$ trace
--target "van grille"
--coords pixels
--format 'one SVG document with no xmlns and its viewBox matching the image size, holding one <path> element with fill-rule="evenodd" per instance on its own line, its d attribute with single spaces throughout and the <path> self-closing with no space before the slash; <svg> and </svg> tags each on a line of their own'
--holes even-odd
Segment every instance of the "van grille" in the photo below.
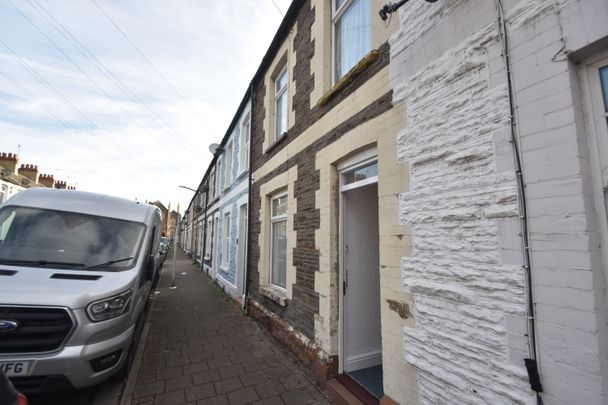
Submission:
<svg viewBox="0 0 608 405">
<path fill-rule="evenodd" d="M 0 306 L 0 321 L 12 321 L 17 323 L 18 327 L 11 331 L 0 331 L 0 354 L 30 353 L 54 351 L 60 348 L 73 328 L 74 324 L 70 315 L 66 309 L 62 308 Z"/>
</svg>

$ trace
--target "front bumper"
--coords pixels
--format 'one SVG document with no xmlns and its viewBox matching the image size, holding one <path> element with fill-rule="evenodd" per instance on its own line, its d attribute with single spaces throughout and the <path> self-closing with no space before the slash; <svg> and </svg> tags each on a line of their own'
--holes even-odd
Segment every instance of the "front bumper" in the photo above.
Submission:
<svg viewBox="0 0 608 405">
<path fill-rule="evenodd" d="M 125 331 L 117 335 L 99 342 L 80 345 L 66 346 L 58 352 L 44 355 L 28 355 L 10 357 L 6 356 L 0 356 L 0 361 L 6 362 L 15 361 L 31 361 L 32 363 L 28 376 L 11 378 L 17 387 L 27 393 L 58 390 L 62 390 L 71 386 L 77 389 L 85 388 L 101 383 L 113 375 L 124 363 L 135 329 L 134 325 Z M 122 351 L 119 360 L 112 366 L 98 372 L 94 371 L 91 364 L 93 360 L 117 351 Z M 52 381 L 58 382 L 53 385 Z"/>
</svg>

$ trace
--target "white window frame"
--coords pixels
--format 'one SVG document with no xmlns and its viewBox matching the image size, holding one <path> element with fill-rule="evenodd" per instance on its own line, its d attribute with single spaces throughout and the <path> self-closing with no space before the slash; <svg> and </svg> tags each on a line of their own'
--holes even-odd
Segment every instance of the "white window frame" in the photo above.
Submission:
<svg viewBox="0 0 608 405">
<path fill-rule="evenodd" d="M 203 221 L 199 219 L 198 224 L 198 234 L 197 238 L 198 242 L 197 251 L 196 257 L 202 259 L 203 255 L 202 249 L 203 243 Z"/>
<path fill-rule="evenodd" d="M 212 168 L 212 169 L 209 176 L 209 194 L 211 195 L 211 199 L 215 198 L 215 192 L 216 194 L 215 185 L 215 168 Z"/>
<path fill-rule="evenodd" d="M 250 113 L 247 113 L 241 123 L 240 131 L 239 148 L 239 175 L 243 173 L 248 169 L 249 165 L 249 145 L 251 125 L 250 118 Z"/>
<path fill-rule="evenodd" d="M 234 156 L 233 145 L 233 141 L 229 141 L 226 147 L 226 151 L 224 155 L 225 163 L 225 171 L 224 186 L 224 190 L 229 188 L 233 179 L 232 177 L 233 161 Z"/>
<path fill-rule="evenodd" d="M 338 10 L 336 10 L 336 0 L 331 0 L 332 29 L 331 58 L 332 70 L 331 68 L 332 85 L 335 85 L 338 81 L 344 77 L 345 75 L 338 77 L 336 56 L 337 55 L 336 32 L 335 27 L 338 22 L 355 0 L 345 0 Z M 360 0 L 363 1 L 371 1 L 369 0 Z M 370 42 L 371 44 L 371 37 Z"/>
<path fill-rule="evenodd" d="M 222 174 L 221 167 L 221 159 L 218 158 L 215 171 L 216 175 L 215 181 L 216 183 L 215 187 L 216 195 L 217 197 L 220 193 L 221 187 L 221 172 Z"/>
<path fill-rule="evenodd" d="M 205 258 L 207 260 L 211 257 L 211 253 L 212 235 L 211 237 L 212 232 L 213 218 L 210 218 L 207 220 L 206 227 Z"/>
<path fill-rule="evenodd" d="M 273 223 L 283 222 L 287 225 L 288 211 L 283 215 L 273 215 L 273 201 L 280 198 L 288 196 L 288 190 L 274 194 L 270 198 L 270 228 L 269 251 L 270 255 L 269 257 L 270 261 L 269 265 L 270 269 L 269 276 L 269 284 L 276 288 L 280 289 L 282 291 L 286 291 L 287 283 L 287 263 L 285 267 L 285 281 L 286 285 L 284 287 L 273 283 L 272 281 L 274 272 L 273 259 L 274 254 L 273 247 Z M 287 249 L 285 252 L 287 262 Z"/>
<path fill-rule="evenodd" d="M 601 68 L 608 66 L 608 51 L 603 51 L 584 61 L 579 64 L 579 74 L 582 80 L 582 98 L 585 111 L 586 126 L 589 146 L 589 154 L 591 166 L 591 179 L 593 187 L 593 197 L 596 208 L 596 225 L 600 235 L 600 245 L 602 265 L 604 276 L 608 278 L 608 173 L 601 171 L 606 165 L 607 156 L 606 152 L 608 141 L 608 115 L 605 108 L 599 72 Z"/>
<path fill-rule="evenodd" d="M 276 141 L 282 137 L 284 133 L 286 133 L 289 127 L 289 94 L 288 90 L 289 86 L 288 63 L 286 62 L 284 67 L 280 71 L 273 82 L 274 94 L 274 141 Z M 282 113 L 286 115 L 285 116 L 286 128 L 284 132 L 278 133 L 279 116 L 277 113 L 277 107 L 279 99 L 285 94 L 287 101 L 287 109 Z M 286 76 L 285 85 L 277 90 L 276 88 L 276 84 L 284 74 Z"/>
<path fill-rule="evenodd" d="M 219 250 L 217 245 L 219 225 L 219 215 L 216 213 L 213 218 L 213 236 L 212 241 L 213 245 L 212 254 L 212 267 L 215 271 L 217 270 L 218 262 L 218 256 Z"/>
<path fill-rule="evenodd" d="M 231 214 L 229 210 L 223 214 L 223 218 L 222 229 L 223 227 L 222 236 L 222 260 L 221 266 L 222 270 L 227 271 L 229 267 L 230 247 L 230 237 L 231 231 L 230 233 L 231 221 Z"/>
</svg>

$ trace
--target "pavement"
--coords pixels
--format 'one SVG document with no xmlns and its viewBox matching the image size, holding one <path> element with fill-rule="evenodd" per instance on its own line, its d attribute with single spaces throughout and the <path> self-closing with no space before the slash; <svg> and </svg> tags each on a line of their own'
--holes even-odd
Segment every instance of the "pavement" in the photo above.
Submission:
<svg viewBox="0 0 608 405">
<path fill-rule="evenodd" d="M 123 392 L 121 405 L 182 405 L 196 405 L 287 404 L 291 405 L 308 404 L 329 404 L 326 393 L 318 385 L 309 370 L 304 369 L 300 363 L 252 319 L 243 314 L 232 299 L 183 253 L 178 249 L 175 274 L 176 288 L 170 289 L 173 263 L 173 252 L 169 252 L 161 275 L 161 279 L 150 309 L 134 365 Z"/>
</svg>

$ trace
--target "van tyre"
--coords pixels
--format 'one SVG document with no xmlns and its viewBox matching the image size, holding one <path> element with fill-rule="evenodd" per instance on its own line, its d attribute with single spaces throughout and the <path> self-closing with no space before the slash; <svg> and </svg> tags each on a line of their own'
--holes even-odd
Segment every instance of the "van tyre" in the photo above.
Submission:
<svg viewBox="0 0 608 405">
<path fill-rule="evenodd" d="M 152 282 L 151 289 L 151 290 L 155 290 L 157 287 L 159 283 L 160 277 L 160 268 L 159 271 L 157 271 L 154 278 Z"/>
<path fill-rule="evenodd" d="M 127 379 L 130 371 L 133 364 L 137 349 L 137 344 L 141 335 L 143 328 L 143 322 L 145 318 L 144 316 L 146 312 L 144 310 L 144 314 L 140 315 L 133 335 L 130 342 L 129 347 L 126 354 L 126 357 L 122 365 L 117 372 L 113 375 L 112 380 L 117 382 L 121 382 Z"/>
</svg>

